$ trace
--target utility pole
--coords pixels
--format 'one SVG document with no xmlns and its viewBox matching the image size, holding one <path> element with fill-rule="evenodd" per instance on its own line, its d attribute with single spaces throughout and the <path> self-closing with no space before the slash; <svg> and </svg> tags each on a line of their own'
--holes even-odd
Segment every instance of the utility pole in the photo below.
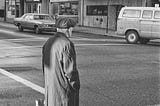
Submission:
<svg viewBox="0 0 160 106">
<path fill-rule="evenodd" d="M 109 8 L 110 0 L 108 0 L 107 5 L 107 21 L 106 25 L 107 29 L 106 27 L 106 33 L 110 32 L 109 31 L 109 15 L 108 11 L 109 13 Z"/>
<path fill-rule="evenodd" d="M 6 0 L 4 0 L 4 21 L 6 21 Z"/>
</svg>

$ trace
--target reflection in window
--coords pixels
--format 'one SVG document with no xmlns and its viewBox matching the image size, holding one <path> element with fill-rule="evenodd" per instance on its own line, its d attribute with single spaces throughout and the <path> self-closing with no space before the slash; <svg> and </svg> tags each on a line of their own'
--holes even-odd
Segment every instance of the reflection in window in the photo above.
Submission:
<svg viewBox="0 0 160 106">
<path fill-rule="evenodd" d="M 160 11 L 155 11 L 154 19 L 155 18 L 156 19 L 160 19 Z"/>
<path fill-rule="evenodd" d="M 147 19 L 151 19 L 152 18 L 152 14 L 153 12 L 149 10 L 144 10 L 143 13 L 142 17 Z"/>
<path fill-rule="evenodd" d="M 64 3 L 59 3 L 60 10 L 59 11 L 59 15 L 78 15 L 78 2 L 62 2 Z"/>
<path fill-rule="evenodd" d="M 136 18 L 140 17 L 140 10 L 131 10 L 127 9 L 126 11 L 125 9 L 122 16 L 125 17 L 132 18 Z"/>
<path fill-rule="evenodd" d="M 87 7 L 87 15 L 94 15 L 107 16 L 108 8 L 106 5 L 90 5 L 88 6 Z"/>
<path fill-rule="evenodd" d="M 34 15 L 34 19 L 37 20 L 53 20 L 50 16 L 46 15 Z"/>
</svg>

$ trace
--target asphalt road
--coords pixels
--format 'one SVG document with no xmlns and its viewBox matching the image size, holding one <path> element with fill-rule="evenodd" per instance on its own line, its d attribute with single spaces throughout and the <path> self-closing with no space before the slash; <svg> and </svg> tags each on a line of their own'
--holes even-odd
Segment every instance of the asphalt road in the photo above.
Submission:
<svg viewBox="0 0 160 106">
<path fill-rule="evenodd" d="M 125 39 L 117 39 L 110 37 L 103 36 L 78 33 L 74 33 L 71 39 L 74 43 L 76 48 L 78 69 L 80 74 L 81 85 L 80 94 L 80 106 L 147 106 L 156 105 L 160 104 L 159 90 L 160 66 L 160 42 L 156 40 L 151 42 L 147 45 L 143 45 L 137 44 L 136 45 L 126 44 Z M 44 43 L 49 37 L 54 36 L 53 34 L 45 33 L 37 35 L 33 33 L 33 31 L 18 32 L 16 28 L 8 26 L 5 27 L 0 25 L 0 69 L 0 106 L 35 106 L 35 99 L 44 99 L 43 91 L 44 83 L 41 65 L 41 50 Z M 37 86 L 31 85 L 33 84 Z"/>
</svg>

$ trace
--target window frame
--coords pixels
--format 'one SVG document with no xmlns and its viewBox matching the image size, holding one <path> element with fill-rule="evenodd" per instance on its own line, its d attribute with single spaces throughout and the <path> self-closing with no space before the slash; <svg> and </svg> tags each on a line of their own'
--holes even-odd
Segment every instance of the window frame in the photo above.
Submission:
<svg viewBox="0 0 160 106">
<path fill-rule="evenodd" d="M 58 13 L 59 12 L 58 14 L 61 15 L 78 15 L 79 14 L 78 11 L 79 3 L 74 1 L 70 1 L 68 2 L 64 2 L 58 3 L 59 9 Z"/>
<path fill-rule="evenodd" d="M 141 16 L 141 10 L 137 9 L 125 9 L 122 14 L 122 17 L 131 18 L 140 18 Z M 124 12 L 127 11 L 135 11 L 139 12 L 137 16 L 131 16 L 127 15 L 129 16 L 124 16 Z"/>
<path fill-rule="evenodd" d="M 158 12 L 160 13 L 160 11 L 157 11 L 157 9 L 154 13 L 154 20 L 155 19 L 160 19 L 160 17 L 158 18 L 155 17 L 156 14 L 155 13 Z"/>
<path fill-rule="evenodd" d="M 86 8 L 86 16 L 108 16 L 108 6 L 106 5 L 87 5 Z M 96 10 L 95 12 L 94 14 L 94 10 Z M 104 9 L 105 8 L 107 9 Z"/>
<path fill-rule="evenodd" d="M 152 19 L 153 17 L 153 10 L 143 10 L 142 15 L 142 19 Z M 144 17 L 144 12 L 146 12 L 147 11 L 151 11 L 151 17 Z"/>
</svg>

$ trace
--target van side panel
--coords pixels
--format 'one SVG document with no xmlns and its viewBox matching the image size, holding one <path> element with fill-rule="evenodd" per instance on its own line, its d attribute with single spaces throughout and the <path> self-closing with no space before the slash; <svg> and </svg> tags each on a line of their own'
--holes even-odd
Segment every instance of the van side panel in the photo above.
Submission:
<svg viewBox="0 0 160 106">
<path fill-rule="evenodd" d="M 152 37 L 155 38 L 160 38 L 160 20 L 158 21 L 159 20 L 153 22 L 152 31 Z"/>
<path fill-rule="evenodd" d="M 160 38 L 160 9 L 158 12 L 158 10 L 154 12 L 154 18 L 152 28 L 152 37 L 155 38 Z"/>
<path fill-rule="evenodd" d="M 129 9 L 123 9 L 120 14 L 117 22 L 117 34 L 125 35 L 126 31 L 131 30 L 137 30 L 135 31 L 139 32 L 139 27 L 140 29 L 139 23 L 140 15 L 141 11 L 136 9 L 135 10 Z"/>
<path fill-rule="evenodd" d="M 124 29 L 125 33 L 129 30 L 134 30 L 138 32 L 139 34 L 139 26 L 140 28 L 139 23 L 139 19 L 135 18 L 129 18 L 126 20 L 128 21 L 124 20 L 126 22 L 123 26 L 123 27 L 125 30 Z"/>
<path fill-rule="evenodd" d="M 151 31 L 153 22 L 152 20 L 146 20 L 142 19 L 141 21 L 140 19 L 140 31 L 139 36 L 142 37 L 151 38 L 152 34 L 152 29 Z"/>
</svg>

